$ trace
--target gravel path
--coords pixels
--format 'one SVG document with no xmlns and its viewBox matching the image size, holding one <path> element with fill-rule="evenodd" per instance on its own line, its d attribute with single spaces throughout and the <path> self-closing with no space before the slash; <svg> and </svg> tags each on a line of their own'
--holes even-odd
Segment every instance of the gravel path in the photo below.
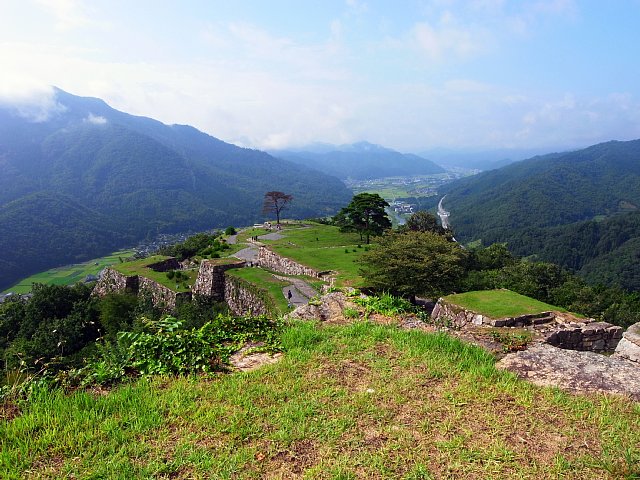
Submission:
<svg viewBox="0 0 640 480">
<path fill-rule="evenodd" d="M 231 245 L 236 244 L 237 242 L 237 234 L 233 235 L 231 235 L 226 238 L 226 242 Z"/>
<path fill-rule="evenodd" d="M 251 262 L 256 263 L 258 256 L 258 248 L 254 246 L 250 246 L 239 251 L 234 254 L 235 257 L 247 262 Z"/>
<path fill-rule="evenodd" d="M 278 240 L 286 237 L 280 233 L 276 232 L 272 232 L 274 233 L 270 233 L 258 236 L 259 241 L 260 240 Z"/>
<path fill-rule="evenodd" d="M 282 288 L 284 298 L 288 298 L 288 292 L 290 291 L 292 295 L 291 299 L 289 301 L 290 304 L 297 308 L 297 307 L 308 304 L 308 297 L 303 295 L 296 289 L 294 285 L 290 285 Z"/>
</svg>

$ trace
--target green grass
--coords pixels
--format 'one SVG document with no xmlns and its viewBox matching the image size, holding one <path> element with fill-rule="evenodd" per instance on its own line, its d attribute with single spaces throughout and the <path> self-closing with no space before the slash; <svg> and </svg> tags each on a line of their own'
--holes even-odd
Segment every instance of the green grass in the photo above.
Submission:
<svg viewBox="0 0 640 480">
<path fill-rule="evenodd" d="M 240 268 L 240 269 L 227 270 L 226 274 L 246 280 L 266 292 L 273 300 L 277 308 L 281 314 L 287 313 L 292 309 L 288 307 L 288 302 L 285 298 L 282 292 L 283 288 L 290 284 L 290 282 L 283 281 L 276 278 L 269 272 L 260 268 Z"/>
<path fill-rule="evenodd" d="M 181 273 L 185 274 L 189 277 L 188 280 L 176 283 L 175 279 L 168 279 L 166 272 L 157 272 L 147 267 L 148 265 L 162 261 L 171 258 L 166 256 L 159 255 L 155 255 L 142 259 L 113 265 L 114 269 L 128 276 L 137 275 L 148 278 L 177 292 L 189 292 L 192 285 L 194 284 L 198 274 L 198 269 L 188 270 L 181 270 Z M 237 259 L 221 259 L 221 262 L 230 262 Z"/>
<path fill-rule="evenodd" d="M 95 275 L 105 267 L 119 263 L 121 258 L 126 259 L 134 254 L 134 250 L 125 250 L 116 252 L 110 255 L 90 260 L 85 262 L 52 269 L 33 275 L 22 280 L 15 285 L 8 289 L 2 293 L 12 292 L 21 294 L 30 292 L 33 284 L 38 283 L 53 285 L 71 285 L 84 280 L 87 275 Z"/>
<path fill-rule="evenodd" d="M 492 318 L 514 317 L 529 314 L 533 314 L 548 311 L 564 311 L 563 309 L 519 294 L 508 290 L 490 290 L 488 291 L 475 291 L 452 295 L 444 297 L 446 301 L 470 310 Z"/>
<path fill-rule="evenodd" d="M 283 239 L 272 241 L 264 241 L 277 253 L 319 271 L 332 270 L 338 272 L 336 279 L 336 286 L 359 286 L 361 282 L 357 260 L 366 249 L 358 234 L 352 233 L 341 233 L 337 227 L 333 226 L 310 223 L 308 227 L 282 231 Z"/>
<path fill-rule="evenodd" d="M 428 334 L 359 322 L 347 326 L 321 327 L 313 323 L 297 323 L 285 331 L 282 340 L 285 356 L 280 362 L 253 372 L 204 377 L 143 379 L 107 392 L 76 392 L 68 396 L 43 390 L 21 408 L 21 416 L 0 423 L 0 478 L 186 478 L 257 479 L 262 478 L 359 479 L 491 478 L 495 479 L 588 478 L 598 479 L 635 478 L 640 470 L 640 405 L 618 396 L 571 396 L 554 389 L 536 387 L 495 369 L 493 356 L 444 334 Z"/>
</svg>

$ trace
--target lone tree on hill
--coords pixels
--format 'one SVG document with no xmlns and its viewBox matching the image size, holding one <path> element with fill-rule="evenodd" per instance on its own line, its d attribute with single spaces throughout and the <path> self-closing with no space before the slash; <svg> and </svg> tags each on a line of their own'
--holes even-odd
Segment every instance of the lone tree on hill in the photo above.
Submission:
<svg viewBox="0 0 640 480">
<path fill-rule="evenodd" d="M 284 193 L 279 191 L 271 191 L 266 193 L 264 197 L 263 210 L 262 210 L 264 214 L 275 213 L 276 215 L 278 226 L 280 223 L 280 214 L 283 209 L 293 200 L 293 196 Z"/>
<path fill-rule="evenodd" d="M 366 238 L 366 243 L 369 244 L 371 235 L 381 235 L 386 229 L 391 228 L 391 223 L 385 211 L 385 207 L 390 206 L 379 194 L 361 193 L 354 196 L 349 205 L 343 208 L 334 218 L 335 223 L 339 226 L 341 231 L 345 232 L 352 231 L 359 233 L 361 239 Z"/>
</svg>

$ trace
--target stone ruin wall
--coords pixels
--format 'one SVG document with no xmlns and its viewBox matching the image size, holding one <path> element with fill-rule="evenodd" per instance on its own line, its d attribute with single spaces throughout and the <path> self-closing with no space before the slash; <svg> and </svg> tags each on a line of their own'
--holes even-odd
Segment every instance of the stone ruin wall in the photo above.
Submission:
<svg viewBox="0 0 640 480">
<path fill-rule="evenodd" d="M 288 275 L 304 275 L 317 278 L 321 276 L 320 272 L 296 262 L 288 258 L 279 255 L 266 247 L 261 246 L 258 253 L 257 265 L 281 273 Z"/>
<path fill-rule="evenodd" d="M 204 260 L 200 265 L 199 272 L 195 283 L 192 289 L 192 294 L 208 297 L 212 297 L 217 301 L 225 301 L 225 272 L 230 269 L 244 267 L 245 262 L 240 260 L 234 263 L 221 265 L 211 260 Z"/>
<path fill-rule="evenodd" d="M 167 272 L 171 270 L 178 270 L 182 269 L 182 264 L 175 258 L 171 258 L 154 263 L 147 265 L 147 267 L 154 271 L 159 272 Z"/>
<path fill-rule="evenodd" d="M 236 315 L 267 315 L 271 313 L 271 310 L 257 292 L 252 289 L 242 280 L 235 277 L 225 276 L 224 291 L 225 300 L 231 311 Z"/>
<path fill-rule="evenodd" d="M 191 300 L 191 292 L 176 292 L 169 288 L 155 281 L 145 277 L 139 277 L 139 283 L 138 296 L 143 297 L 149 296 L 154 306 L 161 309 L 166 312 L 174 311 L 179 302 Z"/>
<path fill-rule="evenodd" d="M 448 303 L 441 298 L 437 303 L 432 313 L 432 318 L 436 323 L 458 329 L 469 328 L 475 326 L 508 327 L 530 327 L 541 336 L 546 343 L 564 349 L 599 352 L 613 352 L 623 336 L 623 328 L 604 322 L 597 322 L 588 318 L 581 322 L 569 321 L 559 318 L 552 312 L 545 312 L 517 317 L 494 319 L 467 310 L 460 306 Z M 640 334 L 638 340 L 640 345 Z"/>
<path fill-rule="evenodd" d="M 99 280 L 92 291 L 92 295 L 103 297 L 111 293 L 122 293 L 126 292 L 137 293 L 138 291 L 139 281 L 137 276 L 127 276 L 110 267 L 108 267 L 103 270 Z"/>
</svg>

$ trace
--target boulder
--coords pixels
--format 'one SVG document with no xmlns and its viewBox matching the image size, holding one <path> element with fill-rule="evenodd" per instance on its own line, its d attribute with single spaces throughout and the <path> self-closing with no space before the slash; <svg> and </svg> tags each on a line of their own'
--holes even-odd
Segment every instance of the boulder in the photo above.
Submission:
<svg viewBox="0 0 640 480">
<path fill-rule="evenodd" d="M 622 338 L 617 346 L 613 356 L 630 360 L 634 362 L 640 363 L 640 322 L 631 326 L 622 334 Z"/>
<path fill-rule="evenodd" d="M 520 377 L 540 386 L 554 386 L 572 392 L 580 393 L 587 392 L 601 392 L 625 395 L 637 401 L 640 400 L 640 365 L 624 358 L 606 356 L 591 352 L 568 350 L 559 348 L 543 343 L 538 343 L 524 351 L 508 354 L 496 364 L 498 368 L 511 371 Z"/>
</svg>

